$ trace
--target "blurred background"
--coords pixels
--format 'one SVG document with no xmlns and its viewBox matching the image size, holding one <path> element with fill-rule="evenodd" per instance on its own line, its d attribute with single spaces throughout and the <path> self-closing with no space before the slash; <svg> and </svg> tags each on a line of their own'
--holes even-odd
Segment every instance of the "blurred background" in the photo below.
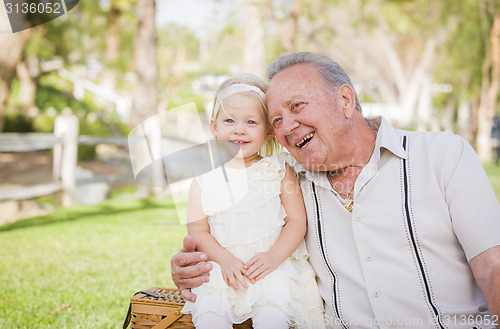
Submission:
<svg viewBox="0 0 500 329">
<path fill-rule="evenodd" d="M 150 284 L 171 283 L 167 261 L 178 249 L 185 230 L 165 215 L 175 206 L 159 192 L 138 190 L 133 178 L 126 137 L 132 128 L 151 116 L 190 103 L 195 103 L 195 111 L 169 117 L 172 134 L 195 143 L 195 132 L 186 133 L 194 120 L 204 120 L 211 107 L 215 90 L 219 83 L 230 75 L 249 71 L 265 79 L 266 66 L 279 55 L 299 51 L 310 51 L 326 55 L 340 63 L 351 77 L 360 98 L 365 116 L 383 115 L 397 127 L 413 130 L 449 131 L 465 137 L 474 147 L 483 163 L 498 196 L 500 192 L 500 171 L 495 165 L 498 161 L 500 125 L 497 119 L 500 82 L 500 0 L 266 0 L 84 0 L 65 15 L 37 27 L 18 33 L 0 33 L 0 205 L 0 251 L 0 298 L 0 308 L 7 316 L 0 324 L 0 328 L 35 327 L 114 327 L 131 292 Z M 94 223 L 86 237 L 99 247 L 92 252 L 107 258 L 123 259 L 130 276 L 114 289 L 107 304 L 98 306 L 114 314 L 91 323 L 87 320 L 95 306 L 88 308 L 90 298 L 74 301 L 75 291 L 63 300 L 53 294 L 37 303 L 27 297 L 13 297 L 22 280 L 42 276 L 59 278 L 41 284 L 37 291 L 57 291 L 53 286 L 60 286 L 60 270 L 45 272 L 39 262 L 42 256 L 27 261 L 39 265 L 28 271 L 22 265 L 14 266 L 20 272 L 8 272 L 15 255 L 22 258 L 41 247 L 36 244 L 23 251 L 10 249 L 28 237 L 52 236 L 42 244 L 51 245 L 60 257 L 81 234 L 70 235 L 67 230 L 84 230 L 88 223 L 82 217 Z M 168 250 L 158 251 L 158 240 L 147 238 L 159 232 L 157 225 L 169 225 L 168 234 L 175 232 Z M 75 246 L 80 272 L 66 279 L 96 276 L 85 271 L 82 248 Z M 89 267 L 89 272 L 109 273 L 109 278 L 120 276 L 124 271 Z M 101 201 L 131 194 L 134 201 Z M 121 249 L 126 243 L 137 253 L 133 259 Z M 152 264 L 142 259 L 144 254 L 159 254 Z M 140 227 L 142 244 L 134 244 Z M 66 227 L 69 221 L 75 226 L 78 218 L 79 229 Z M 54 318 L 54 313 L 71 316 Z M 76 132 L 70 138 L 67 131 Z"/>
</svg>

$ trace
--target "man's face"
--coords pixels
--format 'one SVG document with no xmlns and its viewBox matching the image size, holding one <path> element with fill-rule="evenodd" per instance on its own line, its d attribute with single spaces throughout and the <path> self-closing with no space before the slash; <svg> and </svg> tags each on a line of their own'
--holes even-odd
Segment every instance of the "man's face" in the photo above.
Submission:
<svg viewBox="0 0 500 329">
<path fill-rule="evenodd" d="M 343 154 L 345 146 L 340 142 L 347 127 L 344 123 L 344 118 L 341 104 L 342 100 L 331 88 L 312 64 L 299 64 L 288 68 L 275 75 L 270 82 L 266 95 L 271 122 L 275 129 L 275 134 L 280 144 L 282 144 L 301 165 L 308 169 L 319 171 L 332 170 L 340 154 Z"/>
</svg>

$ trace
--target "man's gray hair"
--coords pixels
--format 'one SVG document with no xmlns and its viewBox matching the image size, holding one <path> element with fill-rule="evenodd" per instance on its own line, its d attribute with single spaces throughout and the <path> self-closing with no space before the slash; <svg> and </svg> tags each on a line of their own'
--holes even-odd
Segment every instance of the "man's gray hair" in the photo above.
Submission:
<svg viewBox="0 0 500 329">
<path fill-rule="evenodd" d="M 338 63 L 328 57 L 318 54 L 307 52 L 299 52 L 280 56 L 270 64 L 267 70 L 267 76 L 269 81 L 278 73 L 285 69 L 298 64 L 305 64 L 309 63 L 314 65 L 323 78 L 332 86 L 332 91 L 336 91 L 343 84 L 349 85 L 354 91 L 355 95 L 356 109 L 361 112 L 362 110 L 357 94 L 351 81 L 348 75 Z"/>
</svg>

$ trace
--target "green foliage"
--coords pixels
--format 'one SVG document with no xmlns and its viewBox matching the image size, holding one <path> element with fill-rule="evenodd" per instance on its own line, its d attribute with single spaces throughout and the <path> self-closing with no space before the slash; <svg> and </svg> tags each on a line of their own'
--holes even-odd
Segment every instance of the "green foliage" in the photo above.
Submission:
<svg viewBox="0 0 500 329">
<path fill-rule="evenodd" d="M 442 57 L 442 61 L 438 63 L 442 68 L 439 72 L 439 78 L 444 78 L 453 84 L 456 90 L 470 97 L 475 94 L 478 95 L 480 91 L 481 81 L 481 67 L 483 63 L 485 54 L 485 49 L 482 36 L 481 31 L 478 27 L 481 23 L 481 18 L 479 14 L 478 1 L 470 0 L 465 0 L 457 2 L 453 2 L 453 7 L 458 20 L 456 27 L 450 34 L 446 46 L 446 55 Z"/>
<path fill-rule="evenodd" d="M 53 132 L 54 126 L 55 115 L 68 108 L 79 117 L 79 129 L 80 135 L 89 135 L 102 137 L 113 136 L 121 136 L 125 135 L 129 132 L 129 128 L 114 114 L 107 114 L 97 107 L 91 98 L 87 95 L 81 100 L 75 99 L 72 94 L 72 84 L 55 74 L 45 74 L 38 78 L 38 86 L 35 100 L 36 106 L 42 110 L 42 114 L 36 117 L 32 122 L 33 130 L 40 132 Z M 81 145 L 78 149 L 78 160 L 89 160 L 95 158 L 96 154 L 96 145 Z"/>
<path fill-rule="evenodd" d="M 97 206 L 79 206 L 68 208 L 61 208 L 50 214 L 0 226 L 0 315 L 0 328 L 43 328 L 47 329 L 120 328 L 129 305 L 129 299 L 136 291 L 155 286 L 174 286 L 170 276 L 169 259 L 180 250 L 182 239 L 186 232 L 185 226 L 179 224 L 172 198 L 135 200 L 131 199 L 119 199 L 109 200 Z"/>
<path fill-rule="evenodd" d="M 39 132 L 50 133 L 54 131 L 54 128 L 55 116 L 52 116 L 45 113 L 36 117 L 33 121 L 33 123 L 34 131 Z"/>
<path fill-rule="evenodd" d="M 8 132 L 15 132 L 24 133 L 33 132 L 34 130 L 33 124 L 33 120 L 20 113 L 14 113 L 10 112 L 5 115 L 5 118 L 3 132 L 7 133 Z"/>
<path fill-rule="evenodd" d="M 165 26 L 157 29 L 158 41 L 158 48 L 164 51 L 168 49 L 169 52 L 177 49 L 182 47 L 186 54 L 186 59 L 189 61 L 193 61 L 197 59 L 199 55 L 199 50 L 200 42 L 195 35 L 193 31 L 184 26 L 180 26 L 175 24 L 169 24 Z M 161 55 L 158 61 L 162 61 Z"/>
<path fill-rule="evenodd" d="M 124 136 L 128 134 L 130 128 L 113 115 L 109 117 L 99 116 L 95 112 L 85 113 L 79 119 L 79 135 L 88 135 L 101 137 L 120 136 Z M 38 116 L 32 121 L 32 131 L 49 133 L 54 131 L 55 117 L 45 113 Z M 96 145 L 80 145 L 78 148 L 78 160 L 82 161 L 94 159 L 96 156 Z"/>
<path fill-rule="evenodd" d="M 192 88 L 187 86 L 182 85 L 176 87 L 168 105 L 168 109 L 170 109 L 184 105 L 190 103 L 195 103 L 196 107 L 199 111 L 203 111 L 205 103 L 207 100 L 206 98 L 193 92 Z M 161 110 L 167 110 L 166 108 Z"/>
<path fill-rule="evenodd" d="M 35 103 L 38 108 L 43 109 L 54 108 L 57 112 L 61 112 L 66 107 L 72 108 L 76 105 L 74 99 L 70 95 L 59 90 L 51 86 L 47 86 L 39 85 L 36 94 L 35 99 Z"/>
<path fill-rule="evenodd" d="M 94 112 L 98 110 L 92 99 L 87 96 L 87 97 L 82 100 L 75 99 L 72 94 L 73 87 L 71 83 L 66 80 L 61 78 L 55 74 L 47 74 L 37 78 L 37 90 L 35 98 L 35 103 L 38 108 L 44 110 L 50 108 L 54 108 L 59 113 L 65 108 L 69 108 L 75 111 Z"/>
<path fill-rule="evenodd" d="M 120 35 L 119 55 L 117 63 L 106 63 L 106 69 L 115 69 L 121 72 L 126 72 L 131 70 L 133 66 L 134 50 L 135 24 L 131 23 L 133 20 L 129 18 L 125 18 L 120 21 L 119 25 Z"/>
<path fill-rule="evenodd" d="M 79 120 L 79 135 L 86 135 L 102 137 L 119 136 L 124 136 L 129 132 L 129 128 L 114 115 L 109 118 L 88 113 Z M 84 161 L 94 159 L 96 156 L 96 145 L 80 145 L 78 148 L 78 160 Z"/>
</svg>

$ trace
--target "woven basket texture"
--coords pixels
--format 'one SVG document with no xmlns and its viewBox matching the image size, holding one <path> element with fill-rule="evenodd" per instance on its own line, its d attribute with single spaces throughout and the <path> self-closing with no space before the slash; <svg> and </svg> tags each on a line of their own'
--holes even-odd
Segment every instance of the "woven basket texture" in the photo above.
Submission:
<svg viewBox="0 0 500 329">
<path fill-rule="evenodd" d="M 179 310 L 185 302 L 179 291 L 175 289 L 154 287 L 147 290 L 149 291 L 158 294 L 159 298 L 140 293 L 129 299 L 132 305 L 130 329 L 151 329 L 164 318 L 170 314 Z M 192 322 L 192 318 L 190 314 L 184 314 L 167 328 L 172 329 L 186 329 L 195 328 Z M 233 328 L 240 329 L 252 329 L 251 319 L 241 324 L 233 325 Z"/>
</svg>

